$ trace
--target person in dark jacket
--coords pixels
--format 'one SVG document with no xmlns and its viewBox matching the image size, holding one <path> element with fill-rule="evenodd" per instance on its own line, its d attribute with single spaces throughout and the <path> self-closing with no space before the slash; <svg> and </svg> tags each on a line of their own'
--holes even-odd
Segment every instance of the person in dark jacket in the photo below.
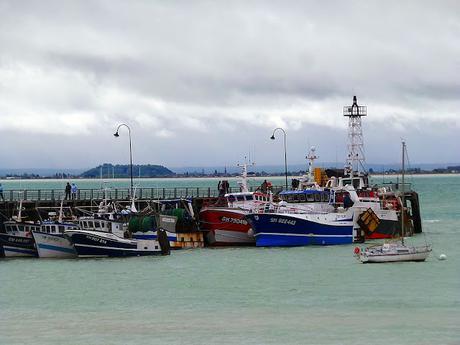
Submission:
<svg viewBox="0 0 460 345">
<path fill-rule="evenodd" d="M 65 188 L 65 200 L 70 199 L 71 197 L 71 186 L 69 182 L 67 182 L 67 184 Z"/>
</svg>

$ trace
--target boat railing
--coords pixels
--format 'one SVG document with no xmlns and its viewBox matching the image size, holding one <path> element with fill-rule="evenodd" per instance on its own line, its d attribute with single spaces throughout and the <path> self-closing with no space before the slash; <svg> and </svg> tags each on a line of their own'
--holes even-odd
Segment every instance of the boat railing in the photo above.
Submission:
<svg viewBox="0 0 460 345">
<path fill-rule="evenodd" d="M 144 187 L 136 189 L 136 199 L 147 200 L 162 200 L 167 199 L 190 198 L 200 197 L 201 198 L 215 198 L 219 197 L 219 192 L 216 188 L 206 187 Z M 4 201 L 17 201 L 21 200 L 30 201 L 59 201 L 66 198 L 64 189 L 14 189 L 3 191 Z M 113 200 L 130 200 L 130 188 L 122 188 L 102 189 L 98 188 L 96 189 L 79 189 L 75 196 L 73 196 L 69 199 L 82 200 L 101 200 L 105 198 Z M 227 193 L 234 193 L 240 191 L 239 187 L 230 187 Z M 251 187 L 249 191 L 255 191 L 256 188 Z M 273 187 L 277 190 L 282 189 L 282 187 Z"/>
</svg>

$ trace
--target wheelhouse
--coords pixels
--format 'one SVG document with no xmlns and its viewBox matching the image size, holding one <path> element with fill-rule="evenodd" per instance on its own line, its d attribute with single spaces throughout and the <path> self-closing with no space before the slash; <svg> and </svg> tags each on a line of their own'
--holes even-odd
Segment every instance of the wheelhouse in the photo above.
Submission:
<svg viewBox="0 0 460 345">
<path fill-rule="evenodd" d="M 43 233 L 56 234 L 62 234 L 67 230 L 78 230 L 79 226 L 76 224 L 59 223 L 49 222 L 44 222 L 41 226 L 41 232 Z"/>
<path fill-rule="evenodd" d="M 279 193 L 280 200 L 290 203 L 304 203 L 325 202 L 329 202 L 329 195 L 330 195 L 329 191 L 323 190 L 295 190 L 293 191 L 283 191 Z"/>
<path fill-rule="evenodd" d="M 226 197 L 228 204 L 239 203 L 243 204 L 246 202 L 268 202 L 270 197 L 266 194 L 257 192 L 240 192 L 238 193 L 231 193 L 225 194 L 225 199 Z"/>
<path fill-rule="evenodd" d="M 81 217 L 79 220 L 79 225 L 82 230 L 98 231 L 111 233 L 116 232 L 120 232 L 124 230 L 123 223 L 118 222 L 111 220 L 99 218 L 87 217 Z"/>
<path fill-rule="evenodd" d="M 4 222 L 5 232 L 11 234 L 17 234 L 28 233 L 38 231 L 36 232 L 40 231 L 40 225 L 31 223 L 20 223 L 13 221 L 6 221 L 8 222 Z"/>
</svg>

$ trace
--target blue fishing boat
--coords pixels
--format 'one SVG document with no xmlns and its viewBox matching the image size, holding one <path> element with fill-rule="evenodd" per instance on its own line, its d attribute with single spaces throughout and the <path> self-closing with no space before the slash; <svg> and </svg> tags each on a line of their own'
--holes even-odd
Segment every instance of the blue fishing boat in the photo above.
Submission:
<svg viewBox="0 0 460 345">
<path fill-rule="evenodd" d="M 40 226 L 37 224 L 12 220 L 3 223 L 4 225 L 5 232 L 0 234 L 0 244 L 3 249 L 3 253 L 5 257 L 36 257 L 38 256 L 32 232 L 40 230 Z"/>
<path fill-rule="evenodd" d="M 256 246 L 268 247 L 275 246 L 295 246 L 318 245 L 333 245 L 353 243 L 356 232 L 354 229 L 353 214 L 353 210 L 341 213 L 284 213 L 280 212 L 254 213 L 249 214 L 245 217 L 251 225 L 256 241 Z"/>
<path fill-rule="evenodd" d="M 65 231 L 65 235 L 74 246 L 79 257 L 115 257 L 134 256 L 157 255 L 168 255 L 170 252 L 170 248 L 166 233 L 162 230 L 158 230 L 158 236 L 156 240 L 144 239 L 134 239 L 128 230 L 127 225 L 121 218 L 117 219 L 115 214 L 98 214 L 88 217 L 80 217 L 79 222 L 80 229 L 70 229 Z"/>
<path fill-rule="evenodd" d="M 3 223 L 4 227 L 4 232 L 0 233 L 0 245 L 3 249 L 3 255 L 6 257 L 38 257 L 34 239 L 32 233 L 40 230 L 40 225 L 36 223 L 28 221 L 23 221 L 22 216 L 22 201 L 21 199 L 18 208 L 18 215 L 12 217 L 12 219 Z"/>
</svg>

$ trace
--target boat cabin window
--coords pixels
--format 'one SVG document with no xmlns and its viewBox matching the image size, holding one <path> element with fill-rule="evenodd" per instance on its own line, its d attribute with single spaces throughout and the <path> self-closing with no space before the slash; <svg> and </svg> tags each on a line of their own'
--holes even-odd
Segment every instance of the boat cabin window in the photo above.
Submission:
<svg viewBox="0 0 460 345">
<path fill-rule="evenodd" d="M 94 222 L 90 221 L 88 221 L 88 227 L 92 229 L 93 227 L 94 229 Z"/>
<path fill-rule="evenodd" d="M 47 233 L 50 233 L 51 229 L 51 228 L 48 224 L 45 228 Z"/>
<path fill-rule="evenodd" d="M 308 202 L 313 202 L 314 200 L 314 195 L 312 194 L 307 194 L 306 197 Z"/>
<path fill-rule="evenodd" d="M 94 224 L 96 229 L 100 228 L 101 227 L 101 223 L 97 221 L 95 221 Z"/>
<path fill-rule="evenodd" d="M 85 221 L 81 222 L 83 223 L 83 227 L 86 228 L 88 228 L 88 223 Z"/>
<path fill-rule="evenodd" d="M 18 231 L 24 231 L 24 226 L 20 225 L 18 225 Z"/>
<path fill-rule="evenodd" d="M 360 179 L 353 179 L 353 187 L 356 189 L 360 188 Z"/>
<path fill-rule="evenodd" d="M 244 196 L 237 196 L 236 199 L 238 201 L 245 201 L 245 200 Z"/>
<path fill-rule="evenodd" d="M 250 201 L 253 200 L 253 196 L 252 195 L 248 195 L 247 197 L 246 195 L 246 200 Z"/>
<path fill-rule="evenodd" d="M 60 225 L 59 228 L 59 233 L 63 233 L 65 231 L 65 227 L 62 225 Z"/>
<path fill-rule="evenodd" d="M 352 184 L 352 181 L 349 179 L 343 179 L 342 182 L 343 186 L 350 185 Z"/>
</svg>

